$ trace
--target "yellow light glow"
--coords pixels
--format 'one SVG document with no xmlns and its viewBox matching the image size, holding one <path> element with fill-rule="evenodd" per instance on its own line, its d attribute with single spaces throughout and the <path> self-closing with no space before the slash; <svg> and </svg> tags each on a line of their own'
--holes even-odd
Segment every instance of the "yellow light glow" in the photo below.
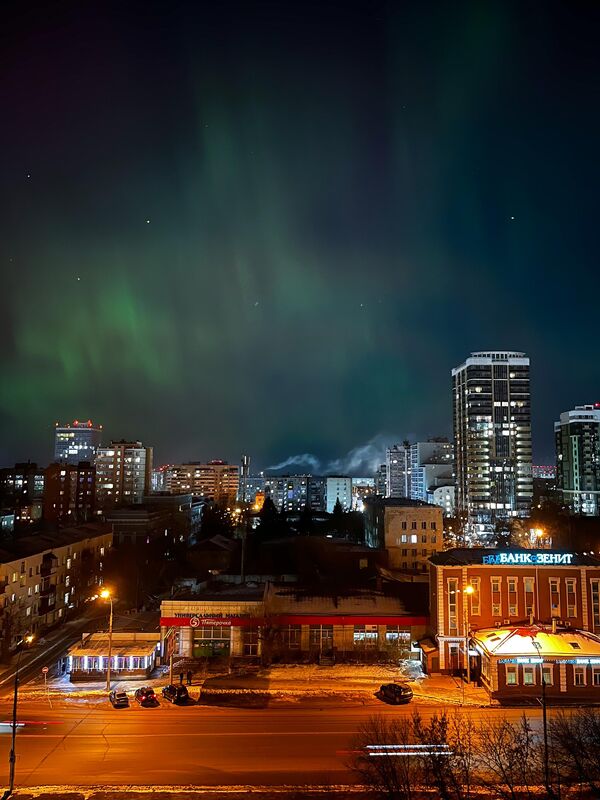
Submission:
<svg viewBox="0 0 600 800">
<path fill-rule="evenodd" d="M 105 589 L 100 592 L 100 597 L 104 599 L 106 599 L 110 598 L 110 591 L 107 589 Z"/>
<path fill-rule="evenodd" d="M 471 585 L 467 585 L 464 590 L 465 593 L 469 595 L 473 594 L 474 592 L 475 591 L 473 586 Z"/>
<path fill-rule="evenodd" d="M 29 635 L 25 637 L 25 642 L 29 644 L 33 641 L 34 637 L 33 635 Z"/>
</svg>

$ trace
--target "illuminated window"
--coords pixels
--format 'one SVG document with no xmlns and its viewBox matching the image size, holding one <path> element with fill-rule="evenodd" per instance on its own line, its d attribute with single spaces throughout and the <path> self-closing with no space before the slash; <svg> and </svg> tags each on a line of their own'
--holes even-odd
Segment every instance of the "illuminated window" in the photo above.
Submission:
<svg viewBox="0 0 600 800">
<path fill-rule="evenodd" d="M 585 668 L 576 666 L 574 668 L 574 685 L 581 687 L 586 685 L 586 681 Z"/>
<path fill-rule="evenodd" d="M 448 581 L 448 626 L 450 634 L 458 632 L 457 609 L 458 578 L 450 578 Z"/>
<path fill-rule="evenodd" d="M 513 665 L 506 665 L 506 685 L 518 685 L 517 667 Z"/>
<path fill-rule="evenodd" d="M 553 685 L 553 670 L 552 666 L 543 666 L 543 677 L 544 683 L 548 686 Z"/>
</svg>

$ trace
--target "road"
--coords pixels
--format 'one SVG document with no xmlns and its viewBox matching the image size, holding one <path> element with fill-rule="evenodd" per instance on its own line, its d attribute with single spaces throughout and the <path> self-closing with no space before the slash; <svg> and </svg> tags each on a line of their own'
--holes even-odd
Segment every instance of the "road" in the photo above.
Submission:
<svg viewBox="0 0 600 800">
<path fill-rule="evenodd" d="M 18 786 L 69 784 L 74 785 L 118 785 L 127 784 L 158 785 L 181 784 L 210 785 L 260 785 L 348 783 L 352 779 L 345 765 L 352 739 L 362 722 L 375 713 L 391 716 L 410 714 L 417 708 L 426 718 L 439 708 L 414 703 L 406 707 L 390 707 L 383 704 L 274 707 L 259 709 L 229 709 L 201 706 L 175 707 L 163 701 L 158 708 L 140 708 L 135 702 L 130 708 L 117 710 L 101 705 L 50 709 L 41 703 L 26 702 L 20 708 L 17 741 L 16 782 Z M 10 745 L 10 705 L 2 701 L 0 708 L 0 749 L 0 765 L 7 764 Z M 471 709 L 467 712 L 479 719 L 484 715 L 504 715 L 515 721 L 521 716 L 522 710 Z M 539 719 L 540 711 L 528 710 L 531 716 Z"/>
</svg>

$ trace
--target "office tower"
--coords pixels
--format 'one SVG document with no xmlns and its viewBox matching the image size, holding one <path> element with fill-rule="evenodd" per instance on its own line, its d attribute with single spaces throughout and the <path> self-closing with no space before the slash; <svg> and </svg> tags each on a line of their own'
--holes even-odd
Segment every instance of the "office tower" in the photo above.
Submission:
<svg viewBox="0 0 600 800">
<path fill-rule="evenodd" d="M 18 463 L 13 467 L 0 469 L 0 508 L 14 513 L 14 521 L 17 528 L 21 529 L 41 519 L 42 513 L 44 486 L 44 471 L 35 463 L 28 462 L 24 463 Z"/>
<path fill-rule="evenodd" d="M 45 521 L 73 524 L 77 522 L 86 522 L 92 518 L 95 507 L 95 467 L 88 462 L 80 462 L 76 465 L 66 463 L 49 465 L 44 472 L 44 483 L 43 516 Z"/>
<path fill-rule="evenodd" d="M 97 450 L 101 446 L 102 426 L 96 426 L 91 420 L 83 421 L 75 420 L 70 424 L 62 425 L 55 423 L 55 443 L 54 458 L 55 462 L 76 464 L 83 460 L 93 463 Z"/>
<path fill-rule="evenodd" d="M 141 503 L 145 494 L 149 493 L 151 484 L 152 464 L 153 451 L 151 447 L 146 447 L 139 441 L 128 442 L 122 439 L 121 441 L 112 441 L 109 446 L 99 448 L 96 455 L 96 490 L 97 506 L 101 509 L 117 505 L 125 505 Z"/>
<path fill-rule="evenodd" d="M 332 513 L 338 499 L 344 511 L 350 511 L 352 507 L 352 479 L 347 476 L 327 476 L 326 481 L 326 509 L 328 513 Z"/>
<path fill-rule="evenodd" d="M 386 450 L 386 496 L 395 498 L 410 497 L 411 476 L 410 469 L 410 446 L 408 442 L 394 445 Z"/>
<path fill-rule="evenodd" d="M 514 517 L 527 517 L 530 512 L 533 491 L 532 480 L 530 385 L 529 373 L 530 362 L 524 353 L 507 351 L 474 352 L 464 363 L 452 370 L 454 439 L 456 470 L 456 500 L 458 513 L 469 524 L 471 531 L 492 532 L 495 523 Z"/>
<path fill-rule="evenodd" d="M 433 438 L 424 442 L 417 442 L 410 445 L 410 499 L 437 504 L 434 499 L 435 490 L 442 487 L 454 487 L 454 462 L 453 445 L 444 438 Z"/>
<path fill-rule="evenodd" d="M 559 422 L 554 424 L 557 465 L 556 486 L 561 502 L 574 513 L 597 517 L 600 513 L 600 402 L 592 405 L 576 406 L 573 410 L 561 413 Z"/>
</svg>

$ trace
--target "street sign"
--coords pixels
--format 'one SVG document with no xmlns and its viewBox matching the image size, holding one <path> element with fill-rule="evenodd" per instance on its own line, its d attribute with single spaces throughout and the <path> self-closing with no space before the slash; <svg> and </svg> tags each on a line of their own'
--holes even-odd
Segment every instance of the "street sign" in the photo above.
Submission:
<svg viewBox="0 0 600 800">
<path fill-rule="evenodd" d="M 43 675 L 44 674 L 47 674 L 49 670 L 50 669 L 46 666 L 44 666 L 41 671 Z"/>
</svg>

